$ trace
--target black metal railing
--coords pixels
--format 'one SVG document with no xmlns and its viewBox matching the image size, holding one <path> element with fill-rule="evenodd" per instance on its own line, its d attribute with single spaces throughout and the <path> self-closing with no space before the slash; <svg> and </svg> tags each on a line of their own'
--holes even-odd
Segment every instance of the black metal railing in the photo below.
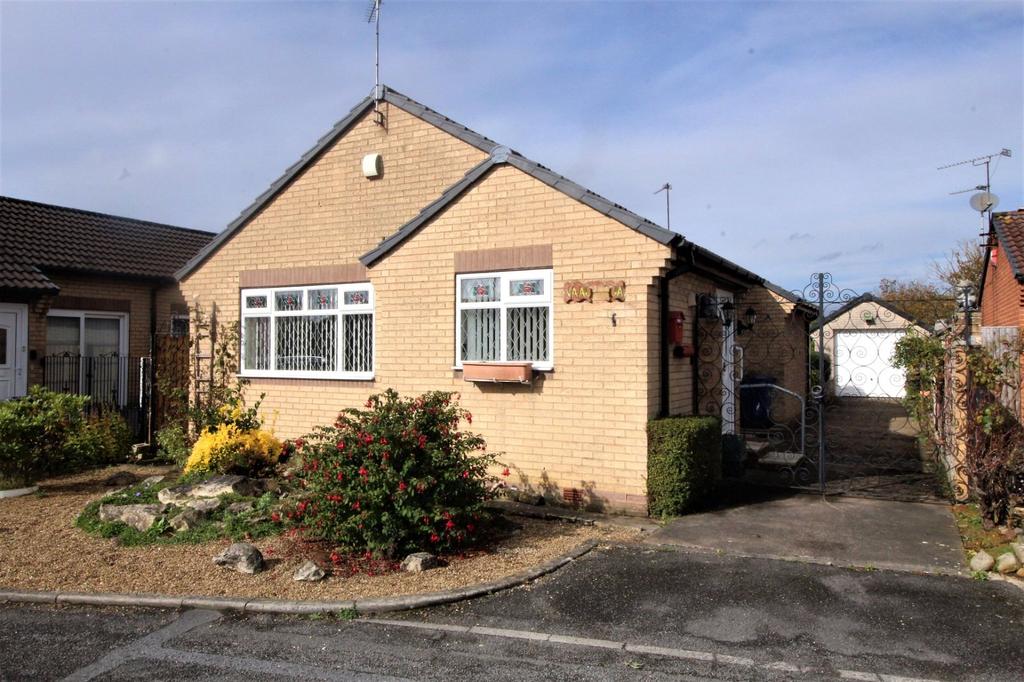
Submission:
<svg viewBox="0 0 1024 682">
<path fill-rule="evenodd" d="M 58 392 L 91 396 L 89 411 L 97 412 L 114 409 L 124 417 L 136 440 L 145 440 L 148 431 L 152 393 L 150 366 L 151 358 L 113 355 L 105 356 L 85 356 L 65 354 L 43 357 L 43 384 L 47 389 Z"/>
</svg>

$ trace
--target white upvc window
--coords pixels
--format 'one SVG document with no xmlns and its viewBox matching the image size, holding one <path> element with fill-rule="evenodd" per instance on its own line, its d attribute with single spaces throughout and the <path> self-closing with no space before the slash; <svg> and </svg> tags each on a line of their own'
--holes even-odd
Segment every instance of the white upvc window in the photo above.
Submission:
<svg viewBox="0 0 1024 682">
<path fill-rule="evenodd" d="M 49 309 L 47 316 L 46 343 L 46 357 L 44 363 L 44 385 L 52 390 L 90 396 L 101 402 L 123 405 L 126 401 L 128 376 L 131 371 L 128 340 L 129 317 L 127 313 L 57 309 Z"/>
<path fill-rule="evenodd" d="M 551 269 L 461 274 L 456 276 L 455 367 L 461 369 L 463 362 L 530 362 L 535 370 L 549 370 L 553 368 L 553 274 Z"/>
<path fill-rule="evenodd" d="M 270 377 L 370 380 L 374 375 L 374 292 L 371 283 L 281 287 L 241 290 L 241 375 L 248 377 Z"/>
</svg>

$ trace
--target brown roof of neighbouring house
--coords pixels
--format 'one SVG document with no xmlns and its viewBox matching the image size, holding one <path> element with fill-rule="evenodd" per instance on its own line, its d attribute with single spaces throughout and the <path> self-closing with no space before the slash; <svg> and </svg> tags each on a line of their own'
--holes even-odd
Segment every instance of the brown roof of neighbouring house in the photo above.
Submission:
<svg viewBox="0 0 1024 682">
<path fill-rule="evenodd" d="M 993 213 L 991 220 L 992 228 L 1004 250 L 1006 257 L 1017 280 L 1024 281 L 1024 243 L 1024 208 L 1013 211 Z"/>
<path fill-rule="evenodd" d="M 170 280 L 178 269 L 214 238 L 214 233 L 7 197 L 0 197 L 0 288 L 42 292 L 60 289 L 45 275 L 49 270 L 82 272 Z"/>
</svg>

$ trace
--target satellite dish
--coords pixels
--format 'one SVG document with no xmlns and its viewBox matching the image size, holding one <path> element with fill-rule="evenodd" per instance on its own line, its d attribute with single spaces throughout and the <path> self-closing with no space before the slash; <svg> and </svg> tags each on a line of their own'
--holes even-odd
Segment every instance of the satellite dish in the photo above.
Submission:
<svg viewBox="0 0 1024 682">
<path fill-rule="evenodd" d="M 999 201 L 998 197 L 994 194 L 987 191 L 983 191 L 971 196 L 970 201 L 970 206 L 980 213 L 983 213 L 997 206 Z"/>
</svg>

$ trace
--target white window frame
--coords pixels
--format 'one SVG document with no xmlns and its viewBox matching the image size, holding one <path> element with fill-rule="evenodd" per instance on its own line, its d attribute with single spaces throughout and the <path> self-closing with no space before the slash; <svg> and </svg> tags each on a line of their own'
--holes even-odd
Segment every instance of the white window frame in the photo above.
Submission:
<svg viewBox="0 0 1024 682">
<path fill-rule="evenodd" d="M 375 293 L 373 285 L 368 282 L 355 283 L 249 288 L 240 290 L 240 332 L 239 375 L 248 378 L 289 378 L 355 380 L 369 380 L 374 378 L 376 365 L 376 330 Z M 333 314 L 337 319 L 337 337 L 335 365 L 339 370 L 332 372 L 305 370 L 275 370 L 277 347 L 277 326 L 274 320 L 284 317 L 307 316 L 329 316 Z M 366 372 L 342 371 L 344 355 L 344 318 L 347 314 L 371 314 L 371 370 Z M 250 369 L 245 367 L 245 322 L 246 318 L 270 318 L 270 353 L 269 362 L 271 369 Z M 311 310 L 308 305 L 309 292 L 323 289 L 338 289 L 337 309 Z M 275 305 L 275 293 L 287 291 L 302 292 L 302 310 L 288 311 L 277 311 Z M 345 292 L 368 291 L 369 301 L 364 304 L 344 304 Z M 246 305 L 246 298 L 253 296 L 267 296 L 267 308 L 249 309 Z"/>
<path fill-rule="evenodd" d="M 554 339 L 554 314 L 553 269 L 534 269 L 532 270 L 519 270 L 464 273 L 456 275 L 455 288 L 456 313 L 454 322 L 455 328 L 454 367 L 461 370 L 463 366 L 461 355 L 462 310 L 496 308 L 500 310 L 499 323 L 499 359 L 495 361 L 487 361 L 492 364 L 521 361 L 507 361 L 507 311 L 513 308 L 548 307 L 548 360 L 543 362 L 529 362 L 536 371 L 549 371 L 554 369 L 555 352 Z M 463 280 L 479 278 L 499 278 L 500 301 L 486 302 L 463 302 L 461 294 Z M 511 280 L 538 279 L 544 281 L 544 291 L 543 295 L 519 296 L 512 296 L 510 292 Z"/>
<path fill-rule="evenodd" d="M 128 344 L 129 314 L 117 312 L 67 309 L 50 309 L 47 313 L 47 317 L 79 317 L 79 353 L 81 357 L 85 341 L 85 318 L 117 319 L 120 323 L 119 330 L 119 343 L 118 356 L 123 357 L 128 356 Z"/>
<path fill-rule="evenodd" d="M 130 317 L 129 313 L 71 309 L 49 309 L 46 317 L 75 317 L 79 319 L 79 357 L 88 357 L 83 354 L 85 339 L 85 318 L 102 319 L 114 319 L 119 320 L 118 358 L 126 358 L 129 354 L 129 341 Z M 125 406 L 127 391 L 127 372 L 119 371 L 117 405 Z M 79 373 L 79 386 L 84 385 L 85 364 L 80 364 Z M 119 369 L 122 364 L 119 359 Z M 127 364 L 123 365 L 127 368 Z"/>
</svg>

